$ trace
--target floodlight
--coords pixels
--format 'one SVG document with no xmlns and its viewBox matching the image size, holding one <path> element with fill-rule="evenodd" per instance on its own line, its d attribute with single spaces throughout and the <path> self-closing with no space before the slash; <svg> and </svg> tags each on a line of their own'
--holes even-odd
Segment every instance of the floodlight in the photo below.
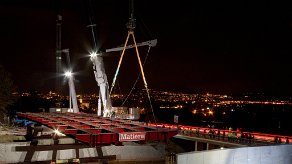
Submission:
<svg viewBox="0 0 292 164">
<path fill-rule="evenodd" d="M 96 52 L 92 52 L 91 54 L 90 52 L 90 57 L 92 57 L 92 58 L 97 56 L 98 54 Z"/>
<path fill-rule="evenodd" d="M 56 135 L 61 136 L 63 134 L 57 129 L 55 129 L 54 132 Z"/>
<path fill-rule="evenodd" d="M 72 76 L 72 72 L 71 71 L 67 71 L 66 73 L 65 71 L 65 76 L 67 77 L 71 77 Z"/>
</svg>

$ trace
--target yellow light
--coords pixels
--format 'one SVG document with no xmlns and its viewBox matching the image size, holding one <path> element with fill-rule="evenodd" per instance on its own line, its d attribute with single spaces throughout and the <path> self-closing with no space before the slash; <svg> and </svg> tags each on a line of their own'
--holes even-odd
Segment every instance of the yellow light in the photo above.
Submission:
<svg viewBox="0 0 292 164">
<path fill-rule="evenodd" d="M 193 114 L 197 114 L 195 113 L 198 111 L 194 110 L 192 112 Z"/>
</svg>

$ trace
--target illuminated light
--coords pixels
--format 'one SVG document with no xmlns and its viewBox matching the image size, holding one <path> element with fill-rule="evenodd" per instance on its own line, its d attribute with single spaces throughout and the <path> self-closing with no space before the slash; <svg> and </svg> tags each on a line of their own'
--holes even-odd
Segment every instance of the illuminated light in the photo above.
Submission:
<svg viewBox="0 0 292 164">
<path fill-rule="evenodd" d="M 93 53 L 90 53 L 90 57 L 92 58 L 97 56 L 99 55 L 95 52 L 91 52 Z"/>
<path fill-rule="evenodd" d="M 57 107 L 56 112 L 61 112 L 61 110 L 62 109 L 58 108 Z"/>
<path fill-rule="evenodd" d="M 56 135 L 60 136 L 64 135 L 57 129 L 55 129 L 54 132 Z"/>
<path fill-rule="evenodd" d="M 71 71 L 67 71 L 66 73 L 65 71 L 65 76 L 67 77 L 71 77 L 72 76 L 72 72 Z"/>
<path fill-rule="evenodd" d="M 195 114 L 197 113 L 197 110 L 193 110 L 192 113 Z"/>
<path fill-rule="evenodd" d="M 72 108 L 68 108 L 67 112 L 73 113 L 74 112 Z"/>
<path fill-rule="evenodd" d="M 219 148 L 222 149 L 224 149 L 224 147 Z"/>
<path fill-rule="evenodd" d="M 209 113 L 208 111 L 209 115 L 213 115 L 213 111 L 209 111 Z"/>
</svg>

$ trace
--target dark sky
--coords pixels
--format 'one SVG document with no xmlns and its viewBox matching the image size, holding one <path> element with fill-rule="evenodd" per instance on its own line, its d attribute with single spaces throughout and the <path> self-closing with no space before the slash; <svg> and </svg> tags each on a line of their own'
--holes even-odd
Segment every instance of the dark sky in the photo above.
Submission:
<svg viewBox="0 0 292 164">
<path fill-rule="evenodd" d="M 138 0 L 135 3 L 135 16 L 137 20 L 137 27 L 135 31 L 136 41 L 140 42 L 157 38 L 158 42 L 157 46 L 151 49 L 145 67 L 145 74 L 150 88 L 157 89 L 196 92 L 225 93 L 260 92 L 292 95 L 292 4 L 275 1 L 208 1 L 204 2 L 184 0 L 175 1 Z M 63 15 L 62 34 L 62 48 L 69 48 L 72 62 L 76 73 L 76 88 L 78 93 L 97 93 L 98 88 L 93 75 L 91 64 L 87 55 L 92 48 L 91 36 L 87 27 L 89 23 L 88 8 L 87 0 L 26 0 L 20 1 L 12 0 L 0 1 L 0 18 L 1 22 L 0 31 L 1 58 L 0 63 L 10 72 L 19 88 L 23 90 L 34 89 L 45 91 L 54 89 L 55 79 L 55 53 L 56 17 L 58 8 Z M 94 21 L 97 25 L 96 34 L 99 47 L 112 48 L 121 45 L 125 42 L 127 31 L 125 24 L 128 20 L 129 8 L 128 1 L 122 0 L 118 1 L 110 0 L 92 0 L 92 5 Z M 126 92 L 133 84 L 138 74 L 139 69 L 137 60 L 133 50 L 128 50 L 118 78 L 118 83 L 121 90 Z M 119 58 L 119 53 L 110 53 L 105 56 L 104 61 L 110 84 Z M 141 57 L 145 59 L 147 47 L 140 48 Z M 142 87 L 142 83 L 138 84 Z"/>
</svg>

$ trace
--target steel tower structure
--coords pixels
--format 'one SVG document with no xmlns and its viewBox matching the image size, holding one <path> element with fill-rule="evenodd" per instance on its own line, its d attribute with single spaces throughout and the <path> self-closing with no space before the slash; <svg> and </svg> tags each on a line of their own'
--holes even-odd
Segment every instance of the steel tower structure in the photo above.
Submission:
<svg viewBox="0 0 292 164">
<path fill-rule="evenodd" d="M 62 20 L 62 16 L 58 14 L 57 16 L 56 25 L 56 87 L 56 93 L 59 94 L 60 94 L 61 90 L 61 80 L 62 68 L 61 70 L 62 56 L 61 39 L 61 30 Z"/>
</svg>

